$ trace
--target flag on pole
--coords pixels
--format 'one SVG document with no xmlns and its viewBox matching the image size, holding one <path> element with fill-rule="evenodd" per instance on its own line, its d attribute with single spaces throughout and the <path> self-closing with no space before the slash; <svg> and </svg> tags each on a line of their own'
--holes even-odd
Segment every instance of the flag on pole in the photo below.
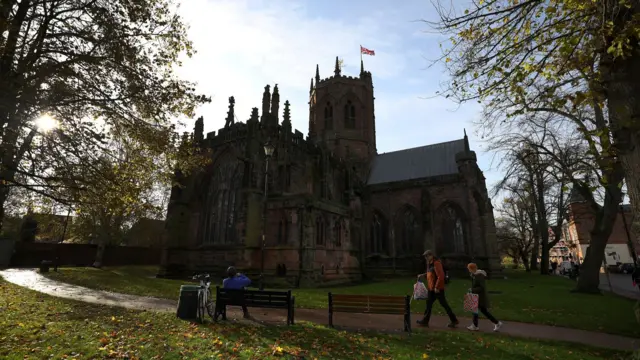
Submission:
<svg viewBox="0 0 640 360">
<path fill-rule="evenodd" d="M 338 65 L 340 69 L 342 69 L 344 65 L 344 61 L 343 59 L 339 59 L 338 61 Z"/>
<path fill-rule="evenodd" d="M 369 55 L 374 56 L 375 56 L 375 51 L 373 50 L 368 49 L 362 46 L 360 46 L 361 54 Z"/>
</svg>

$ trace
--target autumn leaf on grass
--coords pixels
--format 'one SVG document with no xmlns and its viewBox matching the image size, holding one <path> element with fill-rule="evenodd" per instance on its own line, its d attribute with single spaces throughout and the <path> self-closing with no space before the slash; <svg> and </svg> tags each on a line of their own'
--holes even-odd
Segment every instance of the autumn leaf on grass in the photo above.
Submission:
<svg viewBox="0 0 640 360">
<path fill-rule="evenodd" d="M 428 359 L 429 357 L 429 355 L 425 353 L 422 354 L 422 359 Z"/>
<path fill-rule="evenodd" d="M 279 346 L 274 346 L 273 349 L 272 355 L 280 356 L 283 355 L 283 348 L 282 348 Z"/>
<path fill-rule="evenodd" d="M 105 338 L 101 338 L 99 341 L 102 346 L 107 346 L 105 345 L 109 344 L 109 339 Z"/>
</svg>

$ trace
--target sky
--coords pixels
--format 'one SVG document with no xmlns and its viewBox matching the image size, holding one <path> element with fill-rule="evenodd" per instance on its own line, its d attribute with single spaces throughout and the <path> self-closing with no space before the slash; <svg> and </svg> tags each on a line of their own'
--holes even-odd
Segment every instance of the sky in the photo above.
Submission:
<svg viewBox="0 0 640 360">
<path fill-rule="evenodd" d="M 321 78 L 332 76 L 336 55 L 344 60 L 342 75 L 358 76 L 360 69 L 360 45 L 375 51 L 375 56 L 364 56 L 364 68 L 372 73 L 375 93 L 376 127 L 378 152 L 382 153 L 462 138 L 465 127 L 469 137 L 472 150 L 476 151 L 489 188 L 501 178 L 493 154 L 485 153 L 483 144 L 475 133 L 472 123 L 480 114 L 479 104 L 459 104 L 435 95 L 449 78 L 441 65 L 429 66 L 440 54 L 440 43 L 447 39 L 438 34 L 434 34 L 423 20 L 435 20 L 437 13 L 429 0 L 405 0 L 398 2 L 383 0 L 324 0 L 184 0 L 178 12 L 190 27 L 189 36 L 197 52 L 192 58 L 185 60 L 178 74 L 197 83 L 197 90 L 211 97 L 212 102 L 197 109 L 197 116 L 203 116 L 205 132 L 215 131 L 224 126 L 229 97 L 234 96 L 236 101 L 235 112 L 239 121 L 247 121 L 254 106 L 260 108 L 264 85 L 279 86 L 282 110 L 285 99 L 290 101 L 293 127 L 306 135 L 308 128 L 308 98 L 310 81 L 318 63 Z"/>
</svg>

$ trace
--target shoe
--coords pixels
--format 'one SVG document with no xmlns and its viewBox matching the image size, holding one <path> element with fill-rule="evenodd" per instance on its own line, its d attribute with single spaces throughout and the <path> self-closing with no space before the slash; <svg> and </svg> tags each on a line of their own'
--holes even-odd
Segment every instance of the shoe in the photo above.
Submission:
<svg viewBox="0 0 640 360">
<path fill-rule="evenodd" d="M 466 328 L 469 330 L 472 331 L 479 331 L 479 327 L 472 324 Z"/>
<path fill-rule="evenodd" d="M 449 328 L 456 328 L 457 326 L 458 324 L 459 326 L 459 321 L 454 321 L 456 322 L 451 322 L 446 326 Z"/>
<path fill-rule="evenodd" d="M 494 325 L 494 329 L 493 330 L 494 332 L 498 332 L 502 326 L 503 324 L 500 320 L 498 323 Z"/>
<path fill-rule="evenodd" d="M 418 325 L 426 327 L 429 327 L 428 323 L 423 320 L 418 320 L 416 321 Z"/>
</svg>

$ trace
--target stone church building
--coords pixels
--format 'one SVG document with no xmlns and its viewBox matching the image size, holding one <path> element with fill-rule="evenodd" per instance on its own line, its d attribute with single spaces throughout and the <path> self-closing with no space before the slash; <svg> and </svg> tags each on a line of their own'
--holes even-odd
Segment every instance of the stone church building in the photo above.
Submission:
<svg viewBox="0 0 640 360">
<path fill-rule="evenodd" d="M 173 188 L 167 212 L 164 248 L 160 276 L 177 276 L 202 271 L 221 276 L 230 264 L 255 278 L 263 271 L 266 284 L 285 282 L 292 286 L 302 286 L 353 281 L 363 278 L 397 274 L 414 275 L 425 270 L 421 254 L 426 249 L 434 249 L 451 270 L 462 269 L 471 259 L 487 270 L 499 269 L 493 213 L 484 178 L 466 137 L 414 148 L 379 154 L 376 145 L 376 129 L 372 75 L 362 67 L 359 77 L 343 76 L 337 60 L 333 76 L 321 80 L 318 68 L 309 91 L 309 132 L 307 137 L 292 128 L 289 104 L 286 100 L 281 114 L 279 87 L 264 87 L 261 114 L 255 107 L 246 123 L 235 122 L 234 98 L 230 98 L 229 110 L 225 127 L 217 132 L 203 133 L 203 118 L 197 119 L 193 136 L 194 146 L 211 151 L 211 162 L 204 170 L 177 178 L 182 185 Z M 265 155 L 265 143 L 273 148 L 272 156 Z"/>
</svg>

